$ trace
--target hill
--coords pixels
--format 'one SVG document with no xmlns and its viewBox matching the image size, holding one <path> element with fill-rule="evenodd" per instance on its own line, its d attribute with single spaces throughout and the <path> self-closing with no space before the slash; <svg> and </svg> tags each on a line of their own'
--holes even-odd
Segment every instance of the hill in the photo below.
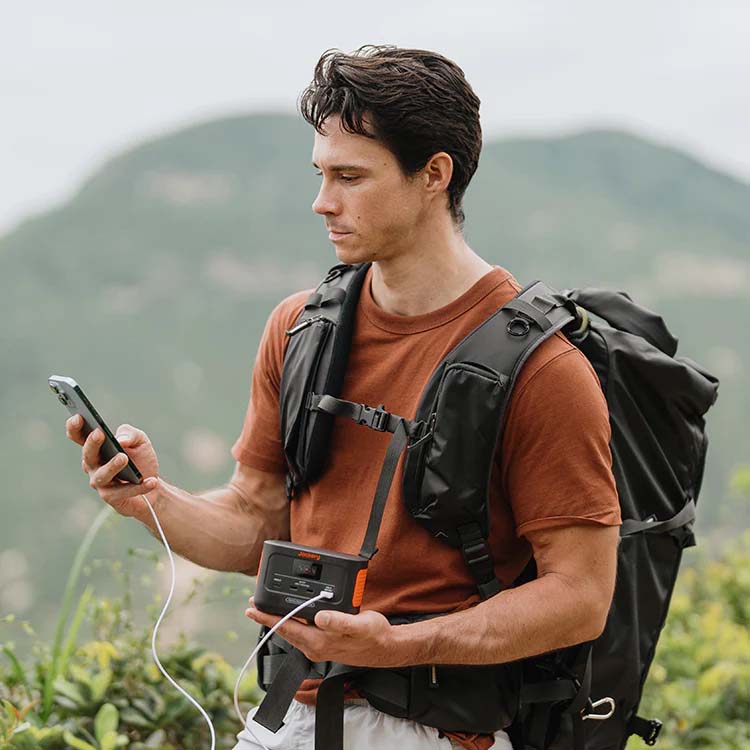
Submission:
<svg viewBox="0 0 750 750">
<path fill-rule="evenodd" d="M 75 547 L 99 505 L 80 471 L 79 449 L 63 437 L 65 413 L 46 391 L 48 374 L 70 375 L 79 381 L 113 428 L 125 421 L 147 430 L 159 453 L 162 475 L 170 482 L 197 492 L 226 482 L 234 465 L 228 450 L 241 429 L 255 350 L 268 312 L 287 293 L 311 286 L 336 258 L 310 205 L 319 184 L 310 166 L 311 130 L 291 116 L 255 115 L 221 119 L 157 137 L 115 157 L 95 172 L 66 204 L 30 218 L 0 240 L 0 303 L 4 385 L 0 395 L 0 459 L 4 477 L 3 520 L 0 537 L 0 611 L 13 609 L 49 620 Z M 625 132 L 591 131 L 564 137 L 504 140 L 487 143 L 466 201 L 467 239 L 484 258 L 509 268 L 523 284 L 537 277 L 559 287 L 598 285 L 627 289 L 636 299 L 662 313 L 681 342 L 681 351 L 722 377 L 720 399 L 710 418 L 711 445 L 700 512 L 702 526 L 750 525 L 750 513 L 738 523 L 726 489 L 731 469 L 750 461 L 748 380 L 750 292 L 750 187 L 703 165 L 689 155 Z M 98 552 L 116 556 L 130 544 L 150 544 L 136 524 L 119 523 Z"/>
</svg>

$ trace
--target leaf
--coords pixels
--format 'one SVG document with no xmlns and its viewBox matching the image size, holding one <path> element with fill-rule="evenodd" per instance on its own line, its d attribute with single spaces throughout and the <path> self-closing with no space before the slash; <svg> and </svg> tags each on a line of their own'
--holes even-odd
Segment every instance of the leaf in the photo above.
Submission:
<svg viewBox="0 0 750 750">
<path fill-rule="evenodd" d="M 91 693 L 92 676 L 90 672 L 80 666 L 75 664 L 71 664 L 67 671 L 72 678 L 78 683 L 86 688 L 89 694 Z"/>
<path fill-rule="evenodd" d="M 63 647 L 63 639 L 65 627 L 71 607 L 76 584 L 79 577 L 83 563 L 95 538 L 104 522 L 111 516 L 116 515 L 111 506 L 105 506 L 99 513 L 88 530 L 78 550 L 70 571 L 63 597 L 63 602 L 56 626 L 51 663 L 44 677 L 43 696 L 43 704 L 40 713 L 42 721 L 46 722 L 50 715 L 54 694 L 54 682 L 61 673 L 60 667 L 66 660 L 62 659 Z"/>
<path fill-rule="evenodd" d="M 53 686 L 56 693 L 65 697 L 77 704 L 81 706 L 85 705 L 87 701 L 82 694 L 77 685 L 74 684 L 59 676 L 55 681 Z"/>
<path fill-rule="evenodd" d="M 84 590 L 80 598 L 70 626 L 66 640 L 61 652 L 58 663 L 59 674 L 63 675 L 66 673 L 69 660 L 75 649 L 75 644 L 78 632 L 83 621 L 87 607 L 93 597 L 93 587 L 87 586 Z"/>
<path fill-rule="evenodd" d="M 104 669 L 92 679 L 92 697 L 95 702 L 102 701 L 113 679 L 113 672 L 109 669 Z"/>
<path fill-rule="evenodd" d="M 8 717 L 9 721 L 12 726 L 16 724 L 18 719 L 18 712 L 16 708 L 7 700 L 3 699 L 3 706 L 6 713 Z"/>
<path fill-rule="evenodd" d="M 11 644 L 5 644 L 2 648 L 3 652 L 11 662 L 13 675 L 17 683 L 21 684 L 30 692 L 29 687 L 24 670 L 14 653 L 10 645 Z"/>
<path fill-rule="evenodd" d="M 66 743 L 76 750 L 98 750 L 94 746 L 78 738 L 69 731 L 65 731 L 63 736 Z"/>
<path fill-rule="evenodd" d="M 166 738 L 166 734 L 163 729 L 158 729 L 150 735 L 148 737 L 145 741 L 145 746 L 151 748 L 158 748 L 165 742 Z"/>
<path fill-rule="evenodd" d="M 116 707 L 110 703 L 105 703 L 99 710 L 96 715 L 94 722 L 94 733 L 101 746 L 103 744 L 103 737 L 108 734 L 116 734 L 119 722 L 119 713 Z"/>
<path fill-rule="evenodd" d="M 152 721 L 156 720 L 159 714 L 154 712 L 153 707 L 150 702 L 142 698 L 134 698 L 131 702 L 133 707 L 137 709 L 145 717 Z"/>
<path fill-rule="evenodd" d="M 115 750 L 117 743 L 117 735 L 116 731 L 107 731 L 99 740 L 100 750 Z"/>
<path fill-rule="evenodd" d="M 122 708 L 120 715 L 120 721 L 133 727 L 144 729 L 153 729 L 154 723 L 133 707 Z"/>
</svg>

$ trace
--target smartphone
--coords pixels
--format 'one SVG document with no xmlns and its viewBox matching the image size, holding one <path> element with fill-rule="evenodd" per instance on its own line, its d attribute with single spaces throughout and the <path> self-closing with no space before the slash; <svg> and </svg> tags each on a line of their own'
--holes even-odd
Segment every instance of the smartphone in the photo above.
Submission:
<svg viewBox="0 0 750 750">
<path fill-rule="evenodd" d="M 102 465 L 108 462 L 119 453 L 127 455 L 109 428 L 74 379 L 68 377 L 52 375 L 48 379 L 49 387 L 56 395 L 59 401 L 67 408 L 71 415 L 80 414 L 84 420 L 83 435 L 87 436 L 98 427 L 103 431 L 105 438 L 100 450 L 100 461 Z M 141 484 L 144 478 L 130 457 L 128 463 L 114 478 L 134 484 Z"/>
</svg>

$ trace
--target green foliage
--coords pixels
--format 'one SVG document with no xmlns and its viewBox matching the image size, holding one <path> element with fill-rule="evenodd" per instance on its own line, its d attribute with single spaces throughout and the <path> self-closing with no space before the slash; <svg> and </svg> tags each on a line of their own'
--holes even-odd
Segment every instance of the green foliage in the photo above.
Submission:
<svg viewBox="0 0 750 750">
<path fill-rule="evenodd" d="M 156 137 L 105 162 L 67 203 L 30 219 L 0 239 L 0 278 L 6 280 L 0 300 L 4 384 L 0 396 L 0 451 L 6 499 L 22 498 L 2 520 L 0 549 L 21 549 L 29 559 L 25 581 L 34 593 L 31 614 L 39 624 L 65 583 L 71 551 L 78 542 L 80 514 L 98 512 L 96 495 L 83 483 L 77 448 L 64 439 L 63 422 L 68 413 L 50 396 L 44 377 L 52 372 L 76 377 L 112 428 L 125 421 L 146 430 L 158 450 L 163 477 L 179 477 L 182 488 L 223 485 L 235 465 L 228 448 L 239 432 L 247 402 L 251 362 L 269 312 L 286 294 L 315 285 L 336 259 L 319 218 L 309 208 L 319 184 L 309 163 L 313 132 L 299 117 L 254 115 L 221 119 Z M 680 350 L 722 378 L 720 397 L 708 420 L 711 442 L 703 492 L 713 500 L 701 508 L 699 524 L 736 523 L 725 515 L 725 476 L 750 455 L 750 376 L 749 299 L 745 283 L 750 237 L 750 188 L 667 148 L 624 133 L 593 133 L 570 137 L 498 140 L 487 135 L 478 171 L 466 196 L 466 240 L 484 257 L 511 270 L 522 284 L 538 277 L 557 286 L 600 285 L 630 291 L 636 300 L 658 311 L 680 339 Z M 224 461 L 197 461 L 205 434 L 225 444 Z M 133 523 L 117 532 L 123 545 L 136 544 L 144 531 Z M 217 606 L 211 622 L 229 625 L 231 610 Z M 195 450 L 185 449 L 199 427 Z"/>
<path fill-rule="evenodd" d="M 746 750 L 750 745 L 750 531 L 728 548 L 720 559 L 684 569 L 679 578 L 645 689 L 638 715 L 659 718 L 665 723 L 658 745 L 663 750 Z M 633 737 L 628 744 L 629 750 L 647 748 L 640 738 Z"/>
<path fill-rule="evenodd" d="M 93 591 L 91 587 L 86 588 L 80 598 L 66 637 L 63 642 L 65 627 L 73 600 L 76 585 L 83 566 L 92 544 L 103 524 L 114 513 L 108 505 L 101 509 L 78 548 L 63 595 L 63 602 L 58 620 L 53 648 L 52 660 L 49 668 L 46 672 L 43 690 L 42 718 L 46 719 L 51 712 L 53 693 L 53 685 L 58 676 L 64 673 L 82 621 L 86 607 L 90 601 Z"/>
<path fill-rule="evenodd" d="M 209 731 L 204 719 L 186 699 L 165 681 L 152 659 L 150 647 L 150 628 L 137 630 L 120 600 L 104 599 L 90 603 L 85 612 L 97 634 L 97 638 L 84 643 L 74 650 L 64 672 L 56 676 L 53 685 L 53 711 L 45 718 L 35 710 L 43 693 L 49 662 L 43 658 L 24 669 L 14 657 L 14 644 L 5 642 L 2 650 L 8 659 L 0 664 L 0 693 L 4 710 L 0 716 L 0 748 L 11 750 L 49 749 L 108 750 L 124 747 L 134 750 L 204 750 L 209 744 Z M 172 647 L 160 649 L 160 658 L 165 668 L 209 713 L 216 729 L 217 747 L 231 747 L 240 728 L 233 707 L 232 697 L 237 673 L 220 654 L 195 646 L 182 635 Z M 241 684 L 240 699 L 247 707 L 258 702 L 259 694 L 254 674 L 247 674 Z"/>
</svg>

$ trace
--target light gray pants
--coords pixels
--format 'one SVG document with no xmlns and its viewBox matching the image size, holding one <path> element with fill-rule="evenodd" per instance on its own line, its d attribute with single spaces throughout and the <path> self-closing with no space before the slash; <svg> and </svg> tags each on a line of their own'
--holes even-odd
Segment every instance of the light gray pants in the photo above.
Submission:
<svg viewBox="0 0 750 750">
<path fill-rule="evenodd" d="M 346 701 L 344 709 L 344 750 L 452 750 L 459 747 L 446 738 L 439 737 L 438 730 L 409 720 L 393 717 L 376 710 L 363 700 Z M 249 712 L 246 723 L 246 728 L 237 735 L 238 743 L 233 750 L 264 750 L 264 745 L 267 750 L 314 750 L 315 707 L 293 701 L 284 720 L 284 725 L 275 735 L 251 719 L 258 707 Z M 506 733 L 498 730 L 492 750 L 513 750 Z"/>
</svg>

